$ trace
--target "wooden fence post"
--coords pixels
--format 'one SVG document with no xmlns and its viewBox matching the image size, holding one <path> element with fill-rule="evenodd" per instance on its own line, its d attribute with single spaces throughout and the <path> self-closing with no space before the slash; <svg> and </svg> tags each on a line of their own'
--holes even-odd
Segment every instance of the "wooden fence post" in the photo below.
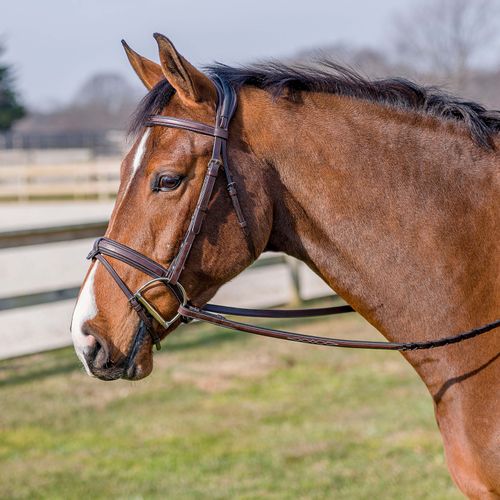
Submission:
<svg viewBox="0 0 500 500">
<path fill-rule="evenodd" d="M 299 305 L 303 303 L 303 299 L 301 293 L 300 267 L 301 264 L 299 260 L 296 259 L 289 256 L 285 256 L 286 263 L 290 276 L 292 284 L 292 295 L 290 303 L 295 306 Z"/>
</svg>

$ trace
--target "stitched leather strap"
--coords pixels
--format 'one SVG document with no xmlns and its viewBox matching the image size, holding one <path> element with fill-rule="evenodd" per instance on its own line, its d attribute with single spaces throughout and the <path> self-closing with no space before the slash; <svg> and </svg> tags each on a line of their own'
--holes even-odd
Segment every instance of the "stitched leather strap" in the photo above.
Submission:
<svg viewBox="0 0 500 500">
<path fill-rule="evenodd" d="M 500 326 L 500 319 L 488 324 L 450 337 L 445 337 L 429 341 L 404 343 L 384 342 L 330 338 L 313 336 L 247 324 L 228 319 L 222 314 L 251 317 L 280 318 L 280 319 L 313 317 L 346 313 L 354 311 L 352 307 L 348 305 L 322 308 L 279 310 L 249 309 L 231 307 L 214 304 L 207 304 L 201 309 L 188 304 L 182 304 L 182 294 L 175 285 L 167 283 L 167 285 L 178 298 L 181 305 L 177 311 L 183 316 L 184 321 L 195 319 L 205 321 L 226 328 L 268 337 L 297 342 L 334 347 L 357 348 L 404 351 L 435 348 L 463 341 L 477 336 L 492 330 Z M 134 294 L 103 255 L 109 256 L 130 265 L 154 278 L 166 276 L 168 271 L 162 266 L 132 249 L 112 240 L 101 238 L 94 243 L 94 247 L 88 258 L 96 258 L 101 262 L 116 282 L 146 326 L 159 350 L 161 341 L 154 331 L 151 319 L 136 299 Z"/>
<path fill-rule="evenodd" d="M 125 245 L 105 237 L 102 237 L 95 240 L 93 247 L 87 258 L 91 259 L 100 254 L 106 255 L 110 257 L 118 259 L 127 264 L 132 266 L 153 278 L 162 277 L 166 275 L 167 271 L 164 267 L 146 256 L 136 251 Z"/>
<path fill-rule="evenodd" d="M 89 259 L 96 259 L 107 262 L 105 266 L 124 293 L 130 301 L 130 297 L 134 297 L 134 295 L 109 263 L 101 257 L 105 255 L 123 262 L 153 278 L 162 278 L 167 276 L 168 270 L 156 262 L 140 253 L 120 243 L 105 237 L 101 237 L 96 240 L 91 251 L 87 257 Z M 180 304 L 184 299 L 182 292 L 176 284 L 163 282 L 173 292 Z"/>
<path fill-rule="evenodd" d="M 187 119 L 176 118 L 158 115 L 148 117 L 145 123 L 145 126 L 166 126 L 166 127 L 182 129 L 205 135 L 227 139 L 228 137 L 228 130 L 223 129 Z"/>
<path fill-rule="evenodd" d="M 202 227 L 212 195 L 218 173 L 221 166 L 224 168 L 228 182 L 228 189 L 239 224 L 245 232 L 247 242 L 251 241 L 246 230 L 247 225 L 237 197 L 236 187 L 230 171 L 227 156 L 227 143 L 229 123 L 236 109 L 237 101 L 234 89 L 219 79 L 214 79 L 213 82 L 216 88 L 218 96 L 218 104 L 216 116 L 216 122 L 214 127 L 198 122 L 179 118 L 159 116 L 151 116 L 146 123 L 147 127 L 157 125 L 178 128 L 213 136 L 214 140 L 212 155 L 202 186 L 196 207 L 194 211 L 187 230 L 180 245 L 178 253 L 169 268 L 166 276 L 171 284 L 177 284 L 184 268 L 195 239 Z M 253 243 L 249 244 L 253 255 L 255 254 Z"/>
<path fill-rule="evenodd" d="M 169 280 L 172 284 L 176 284 L 184 268 L 186 261 L 196 237 L 199 233 L 206 215 L 217 175 L 221 164 L 219 160 L 213 158 L 209 165 L 208 170 L 203 183 L 198 202 L 190 222 L 188 229 L 182 242 L 178 253 L 176 257 L 169 268 L 167 276 Z"/>
<path fill-rule="evenodd" d="M 464 341 L 486 333 L 500 326 L 500 319 L 480 327 L 448 337 L 443 337 L 435 340 L 419 342 L 411 342 L 405 343 L 342 339 L 314 336 L 252 325 L 231 320 L 222 315 L 209 312 L 208 305 L 201 309 L 190 305 L 181 305 L 179 309 L 180 314 L 186 317 L 211 323 L 226 328 L 262 336 L 303 343 L 332 347 L 355 348 L 386 350 L 406 351 L 428 349 L 440 347 Z M 252 314 L 241 314 L 228 311 L 236 308 L 227 308 L 223 306 L 216 306 L 220 311 L 225 309 L 224 313 L 249 316 Z M 266 315 L 266 317 L 285 317 L 281 311 L 276 315 Z M 343 311 L 339 310 L 335 313 L 350 312 L 347 305 Z M 287 317 L 302 317 L 291 315 Z M 275 311 L 267 311 L 271 314 Z"/>
<path fill-rule="evenodd" d="M 95 254 L 94 258 L 98 260 L 106 269 L 111 275 L 115 281 L 127 298 L 129 303 L 138 315 L 151 336 L 153 342 L 158 350 L 161 349 L 161 339 L 156 333 L 151 319 L 142 306 L 137 300 L 132 292 L 108 261 L 100 254 Z M 134 346 L 137 341 L 134 340 Z"/>
<path fill-rule="evenodd" d="M 232 315 L 244 317 L 279 318 L 287 319 L 294 318 L 319 317 L 320 316 L 341 314 L 355 311 L 352 307 L 348 305 L 320 308 L 298 309 L 255 309 L 239 308 L 214 304 L 206 304 L 202 309 L 207 312 Z"/>
</svg>

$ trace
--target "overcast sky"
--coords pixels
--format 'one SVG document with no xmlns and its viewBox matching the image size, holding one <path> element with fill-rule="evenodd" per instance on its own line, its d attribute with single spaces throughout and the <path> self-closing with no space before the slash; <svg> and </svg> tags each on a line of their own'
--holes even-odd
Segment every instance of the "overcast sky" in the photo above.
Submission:
<svg viewBox="0 0 500 500">
<path fill-rule="evenodd" d="M 137 51 L 157 61 L 156 46 L 151 34 L 157 30 L 170 37 L 180 52 L 195 64 L 204 64 L 217 60 L 228 63 L 246 62 L 256 59 L 291 55 L 301 49 L 344 41 L 360 46 L 387 47 L 389 40 L 387 32 L 394 12 L 412 6 L 414 0 L 287 0 L 40 0 L 0 0 L 0 34 L 8 50 L 3 59 L 15 65 L 18 87 L 23 97 L 29 104 L 44 108 L 55 102 L 65 101 L 72 97 L 81 83 L 93 73 L 105 71 L 117 71 L 133 79 L 119 41 L 123 38 Z"/>
</svg>

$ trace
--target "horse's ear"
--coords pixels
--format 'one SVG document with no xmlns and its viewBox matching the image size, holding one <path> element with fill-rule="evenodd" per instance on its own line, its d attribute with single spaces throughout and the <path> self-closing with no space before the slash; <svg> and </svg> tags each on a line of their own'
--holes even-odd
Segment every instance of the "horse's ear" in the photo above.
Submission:
<svg viewBox="0 0 500 500">
<path fill-rule="evenodd" d="M 140 55 L 131 49 L 123 39 L 121 42 L 131 65 L 137 75 L 149 91 L 161 80 L 164 79 L 164 75 L 160 65 Z"/>
<path fill-rule="evenodd" d="M 203 102 L 215 101 L 216 97 L 216 91 L 213 84 L 208 77 L 188 62 L 182 55 L 178 53 L 171 41 L 163 35 L 155 32 L 154 37 L 158 43 L 160 60 L 163 73 L 168 82 L 174 87 L 178 95 L 186 105 L 190 105 Z"/>
</svg>

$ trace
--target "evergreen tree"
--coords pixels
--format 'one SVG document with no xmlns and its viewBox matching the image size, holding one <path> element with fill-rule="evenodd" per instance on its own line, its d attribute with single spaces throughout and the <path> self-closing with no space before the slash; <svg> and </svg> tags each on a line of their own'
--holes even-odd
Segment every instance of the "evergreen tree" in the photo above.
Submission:
<svg viewBox="0 0 500 500">
<path fill-rule="evenodd" d="M 9 130 L 15 121 L 21 118 L 25 115 L 25 110 L 19 100 L 14 88 L 14 83 L 10 67 L 0 63 L 0 132 Z M 3 52 L 2 47 L 0 47 L 0 56 Z"/>
</svg>

